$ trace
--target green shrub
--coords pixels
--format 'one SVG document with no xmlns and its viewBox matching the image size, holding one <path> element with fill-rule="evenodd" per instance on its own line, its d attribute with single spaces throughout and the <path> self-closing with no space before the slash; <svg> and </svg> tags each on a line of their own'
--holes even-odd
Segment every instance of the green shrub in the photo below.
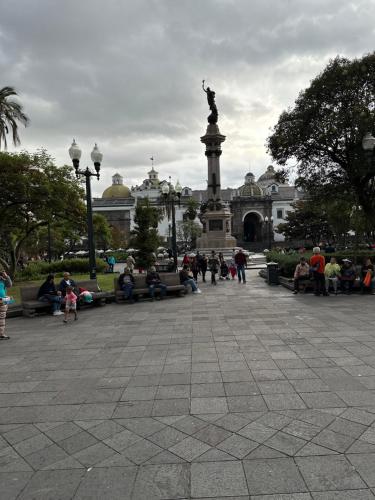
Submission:
<svg viewBox="0 0 375 500">
<path fill-rule="evenodd" d="M 308 261 L 312 255 L 312 252 L 306 252 L 303 254 L 296 253 L 290 254 L 284 254 L 277 252 L 269 252 L 266 257 L 267 262 L 278 262 L 281 276 L 292 277 L 296 266 L 299 262 L 301 256 L 304 256 Z M 361 249 L 357 251 L 351 249 L 328 254 L 322 253 L 328 263 L 330 257 L 335 257 L 340 265 L 343 259 L 350 259 L 355 265 L 362 265 L 365 258 L 372 258 L 374 263 L 375 254 L 374 250 L 363 250 Z"/>
<path fill-rule="evenodd" d="M 78 274 L 89 273 L 89 259 L 69 259 L 60 261 L 54 261 L 50 263 L 41 261 L 30 262 L 23 271 L 17 272 L 16 280 L 30 280 L 42 278 L 51 273 L 56 274 L 62 273 L 66 271 L 72 274 Z M 104 272 L 107 265 L 102 259 L 96 258 L 96 266 L 97 272 Z"/>
</svg>

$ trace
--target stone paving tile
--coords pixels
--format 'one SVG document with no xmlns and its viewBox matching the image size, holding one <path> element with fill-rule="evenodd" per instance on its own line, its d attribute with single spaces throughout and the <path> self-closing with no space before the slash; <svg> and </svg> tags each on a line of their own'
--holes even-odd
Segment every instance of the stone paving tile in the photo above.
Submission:
<svg viewBox="0 0 375 500">
<path fill-rule="evenodd" d="M 306 441 L 286 433 L 279 431 L 266 441 L 265 444 L 269 447 L 273 448 L 281 452 L 292 456 L 296 454 L 306 443 Z"/>
<path fill-rule="evenodd" d="M 301 473 L 308 487 L 312 491 L 339 490 L 359 489 L 367 487 L 358 473 L 354 470 L 349 461 L 343 455 L 332 455 L 330 456 L 298 457 L 295 459 Z"/>
<path fill-rule="evenodd" d="M 192 497 L 216 498 L 222 496 L 226 497 L 235 495 L 239 496 L 244 495 L 248 495 L 248 491 L 244 472 L 241 463 L 229 461 L 215 462 L 193 463 L 191 466 L 191 491 Z"/>
<path fill-rule="evenodd" d="M 131 496 L 131 492 L 133 487 L 137 472 L 136 467 L 114 467 L 112 468 L 95 468 L 87 473 L 81 482 L 77 491 L 73 500 L 130 500 Z"/>
<path fill-rule="evenodd" d="M 35 473 L 29 482 L 22 491 L 18 498 L 20 500 L 29 500 L 33 499 L 44 500 L 50 500 L 53 498 L 59 498 L 59 500 L 69 500 L 72 498 L 84 475 L 84 471 L 80 470 L 60 470 L 58 471 L 39 471 Z"/>
<path fill-rule="evenodd" d="M 252 495 L 259 495 L 301 492 L 306 492 L 307 488 L 297 466 L 291 458 L 274 458 L 276 459 L 252 460 L 244 460 L 243 465 L 246 476 L 250 494 Z"/>
<path fill-rule="evenodd" d="M 230 454 L 234 456 L 239 459 L 243 459 L 245 457 L 253 450 L 258 447 L 259 443 L 238 435 L 234 434 L 217 445 L 217 448 Z"/>
<path fill-rule="evenodd" d="M 132 500 L 159 499 L 178 499 L 189 498 L 190 494 L 190 481 L 189 466 L 184 464 L 161 464 L 157 465 L 145 465 L 141 467 L 137 475 Z"/>
<path fill-rule="evenodd" d="M 150 436 L 149 435 L 149 440 L 162 448 L 167 449 L 180 442 L 188 436 L 186 434 L 172 427 L 167 427 L 162 430 L 157 432 Z"/>
<path fill-rule="evenodd" d="M 18 472 L 16 473 L 0 473 L 0 480 L 1 494 L 4 499 L 12 500 L 17 498 L 17 497 L 27 484 L 31 478 L 34 472 Z"/>
<path fill-rule="evenodd" d="M 212 446 L 216 446 L 217 445 L 232 435 L 230 431 L 224 429 L 214 424 L 209 424 L 208 426 L 197 432 L 194 436 L 196 438 Z"/>
</svg>

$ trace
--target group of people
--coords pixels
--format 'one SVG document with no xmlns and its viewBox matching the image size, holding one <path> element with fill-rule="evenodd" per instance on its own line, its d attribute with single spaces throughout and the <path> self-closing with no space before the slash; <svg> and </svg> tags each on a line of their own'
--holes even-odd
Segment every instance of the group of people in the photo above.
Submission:
<svg viewBox="0 0 375 500">
<path fill-rule="evenodd" d="M 78 320 L 77 309 L 79 306 L 79 299 L 81 298 L 87 302 L 92 302 L 92 296 L 89 291 L 77 286 L 76 282 L 71 277 L 69 272 L 64 272 L 63 277 L 58 286 L 55 283 L 53 274 L 49 274 L 40 287 L 38 293 L 38 301 L 45 302 L 51 305 L 53 315 L 55 316 L 64 315 L 63 323 L 67 323 L 71 313 L 75 320 Z M 64 305 L 64 312 L 61 311 L 61 305 Z"/>
<path fill-rule="evenodd" d="M 375 294 L 375 285 L 374 266 L 370 258 L 367 258 L 358 272 L 350 259 L 343 259 L 342 265 L 339 265 L 335 257 L 331 257 L 328 263 L 321 253 L 320 246 L 313 248 L 313 255 L 308 262 L 305 257 L 301 257 L 299 263 L 296 267 L 294 274 L 294 288 L 293 293 L 296 294 L 300 291 L 300 283 L 311 278 L 314 284 L 314 292 L 317 296 L 321 295 L 328 296 L 331 288 L 336 296 L 339 290 L 343 293 L 351 294 L 354 286 L 355 281 L 359 276 L 361 294 L 367 291 L 372 294 Z"/>
<path fill-rule="evenodd" d="M 182 268 L 179 272 L 180 283 L 187 288 L 190 287 L 194 294 L 198 294 L 202 293 L 198 285 L 198 276 L 202 275 L 202 281 L 206 283 L 206 273 L 210 271 L 211 279 L 211 284 L 216 285 L 217 283 L 216 278 L 218 274 L 220 280 L 230 279 L 230 274 L 234 280 L 237 275 L 239 283 L 246 283 L 246 277 L 245 270 L 247 262 L 246 257 L 241 249 L 237 252 L 233 251 L 232 256 L 228 264 L 224 258 L 223 254 L 212 251 L 208 257 L 204 254 L 199 254 L 189 256 L 185 254 L 182 261 Z M 127 261 L 126 266 L 118 279 L 119 288 L 124 292 L 124 296 L 130 303 L 134 303 L 133 292 L 135 282 L 133 274 L 134 264 Z M 160 298 L 163 299 L 166 293 L 166 286 L 162 281 L 159 274 L 153 265 L 147 273 L 145 279 L 145 284 L 147 285 L 151 299 L 154 300 L 155 293 L 155 289 L 160 289 Z"/>
<path fill-rule="evenodd" d="M 231 259 L 226 260 L 222 252 L 217 253 L 213 250 L 208 257 L 204 254 L 198 253 L 189 257 L 186 253 L 181 264 L 185 267 L 191 270 L 192 276 L 197 283 L 198 279 L 198 275 L 201 274 L 203 282 L 206 282 L 206 274 L 209 270 L 211 277 L 211 284 L 215 285 L 217 284 L 216 277 L 220 280 L 234 280 L 237 275 L 239 283 L 246 283 L 245 269 L 247 264 L 246 256 L 240 248 L 238 252 L 233 249 Z"/>
</svg>

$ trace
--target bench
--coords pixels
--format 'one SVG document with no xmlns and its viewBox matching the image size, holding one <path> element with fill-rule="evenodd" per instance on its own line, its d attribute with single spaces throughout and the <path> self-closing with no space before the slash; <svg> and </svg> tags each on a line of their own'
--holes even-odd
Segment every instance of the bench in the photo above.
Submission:
<svg viewBox="0 0 375 500">
<path fill-rule="evenodd" d="M 39 312 L 49 312 L 52 306 L 47 302 L 42 302 L 37 299 L 38 292 L 40 287 L 38 286 L 27 286 L 25 287 L 21 287 L 20 292 L 23 311 L 22 310 L 24 316 L 31 317 L 35 316 Z M 111 296 L 111 292 L 105 292 L 101 291 L 96 280 L 85 280 L 77 283 L 77 287 L 81 287 L 91 292 L 94 301 L 90 304 L 101 305 L 105 304 L 107 298 Z M 80 305 L 91 305 L 86 303 L 80 300 Z"/>
<path fill-rule="evenodd" d="M 167 294 L 170 293 L 178 294 L 180 296 L 184 295 L 186 291 L 185 286 L 180 284 L 179 273 L 163 273 L 161 281 L 167 286 Z M 145 296 L 149 299 L 149 292 L 148 287 L 146 283 L 146 274 L 140 274 L 138 275 L 134 275 L 134 279 L 135 281 L 133 291 L 133 296 L 136 300 Z M 118 278 L 114 278 L 115 301 L 119 303 L 124 300 L 124 292 L 120 288 L 118 282 Z M 156 288 L 155 290 L 155 294 L 160 294 L 160 289 Z"/>
<path fill-rule="evenodd" d="M 300 289 L 302 292 L 306 292 L 308 290 L 313 291 L 314 289 L 314 284 L 313 280 L 309 279 L 304 279 L 306 280 L 301 280 L 299 283 Z M 286 288 L 291 289 L 289 290 L 294 290 L 294 280 L 286 277 L 280 276 L 279 279 L 280 284 Z M 360 289 L 360 281 L 358 277 L 354 282 L 353 288 L 353 292 Z M 338 289 L 340 290 L 340 283 L 339 281 Z M 331 287 L 333 285 L 330 285 L 330 289 Z"/>
</svg>

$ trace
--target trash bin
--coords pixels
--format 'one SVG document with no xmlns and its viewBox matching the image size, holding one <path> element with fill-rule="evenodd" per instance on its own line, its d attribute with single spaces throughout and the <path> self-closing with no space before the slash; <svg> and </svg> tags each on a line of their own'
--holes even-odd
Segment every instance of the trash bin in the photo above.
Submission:
<svg viewBox="0 0 375 500">
<path fill-rule="evenodd" d="M 268 263 L 267 264 L 267 283 L 270 285 L 279 285 L 279 266 L 277 262 L 270 262 Z"/>
</svg>

